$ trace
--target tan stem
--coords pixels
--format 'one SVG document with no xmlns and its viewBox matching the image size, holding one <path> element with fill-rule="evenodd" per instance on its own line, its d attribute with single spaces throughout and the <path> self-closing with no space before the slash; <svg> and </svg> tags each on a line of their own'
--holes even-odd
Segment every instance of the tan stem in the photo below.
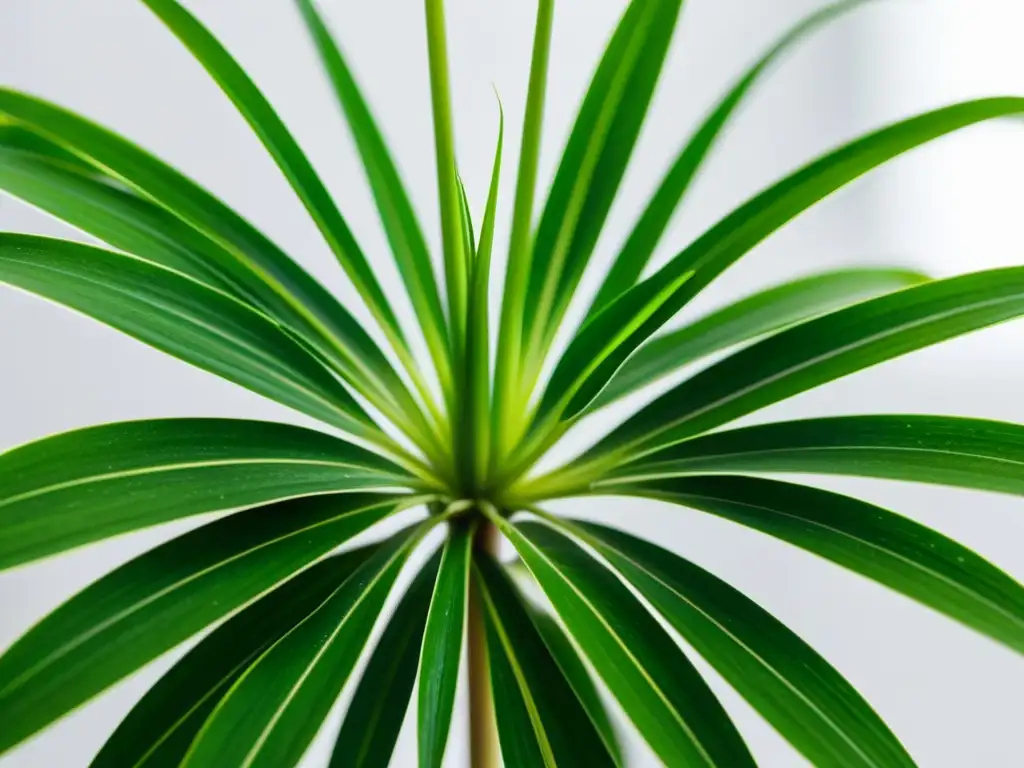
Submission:
<svg viewBox="0 0 1024 768">
<path fill-rule="evenodd" d="M 470 723 L 470 768 L 500 768 L 501 764 L 487 659 L 484 618 L 476 585 L 471 583 L 468 618 L 469 719 Z M 499 540 L 498 532 L 493 523 L 485 520 L 480 525 L 475 535 L 474 548 L 492 555 L 497 555 Z"/>
</svg>

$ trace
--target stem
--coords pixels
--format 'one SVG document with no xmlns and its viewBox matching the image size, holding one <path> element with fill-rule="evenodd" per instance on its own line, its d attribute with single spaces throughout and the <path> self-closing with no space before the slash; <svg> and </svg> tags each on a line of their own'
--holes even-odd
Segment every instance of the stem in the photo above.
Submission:
<svg viewBox="0 0 1024 768">
<path fill-rule="evenodd" d="M 469 716 L 470 720 L 470 768 L 497 768 L 501 765 L 487 659 L 484 620 L 480 598 L 474 581 L 471 586 L 468 622 Z M 483 520 L 478 527 L 474 539 L 474 548 L 495 557 L 498 551 L 499 537 L 497 529 L 491 521 Z"/>
</svg>

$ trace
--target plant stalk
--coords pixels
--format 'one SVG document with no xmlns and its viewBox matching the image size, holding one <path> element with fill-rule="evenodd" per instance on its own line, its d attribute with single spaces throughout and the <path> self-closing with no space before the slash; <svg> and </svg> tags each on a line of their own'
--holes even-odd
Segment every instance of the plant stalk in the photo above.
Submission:
<svg viewBox="0 0 1024 768">
<path fill-rule="evenodd" d="M 474 579 L 471 583 L 468 611 L 468 662 L 469 686 L 470 768 L 500 768 L 501 762 L 493 703 L 490 684 L 482 603 Z M 474 548 L 493 556 L 498 554 L 499 532 L 493 523 L 485 519 L 480 524 L 474 536 Z"/>
</svg>

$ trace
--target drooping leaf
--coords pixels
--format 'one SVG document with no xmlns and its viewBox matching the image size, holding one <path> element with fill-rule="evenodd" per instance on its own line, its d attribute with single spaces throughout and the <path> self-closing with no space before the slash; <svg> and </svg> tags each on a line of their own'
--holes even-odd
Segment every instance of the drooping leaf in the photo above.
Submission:
<svg viewBox="0 0 1024 768">
<path fill-rule="evenodd" d="M 553 372 L 540 404 L 539 416 L 555 413 L 564 421 L 581 412 L 600 391 L 629 356 L 713 280 L 765 238 L 839 188 L 897 156 L 934 139 L 979 122 L 1024 112 L 1024 98 L 1005 97 L 969 101 L 919 115 L 868 135 L 835 150 L 775 184 L 736 209 L 652 275 L 612 301 L 578 332 Z M 623 339 L 617 333 L 620 328 L 630 328 L 630 333 Z M 609 348 L 608 339 L 614 337 L 615 344 Z"/>
<path fill-rule="evenodd" d="M 858 692 L 833 667 L 789 629 L 746 596 L 702 568 L 654 544 L 608 527 L 580 522 L 571 526 L 634 585 L 653 606 L 758 712 L 813 764 L 871 768 L 915 765 L 901 744 Z"/>
<path fill-rule="evenodd" d="M 259 308 L 286 327 L 293 330 L 331 362 L 346 381 L 395 421 L 418 412 L 413 399 L 378 347 L 349 312 L 331 294 L 265 236 L 213 195 L 163 162 L 114 133 L 51 103 L 0 87 L 0 116 L 24 125 L 45 138 L 103 168 L 106 174 L 155 202 L 220 245 L 240 265 L 231 272 L 260 303 Z"/>
<path fill-rule="evenodd" d="M 664 177 L 612 264 L 588 312 L 587 321 L 639 279 L 672 218 L 695 178 L 731 119 L 767 70 L 782 56 L 815 30 L 868 0 L 851 0 L 828 5 L 810 14 L 789 30 L 760 58 L 754 63 L 716 105 L 687 142 Z"/>
<path fill-rule="evenodd" d="M 531 522 L 512 524 L 503 520 L 497 522 L 538 582 L 576 642 L 652 749 L 667 765 L 706 765 L 727 767 L 754 766 L 754 762 L 735 727 L 705 682 L 673 640 L 620 580 L 576 544 L 547 525 Z"/>
<path fill-rule="evenodd" d="M 474 560 L 474 569 L 485 615 L 489 663 L 492 669 L 492 684 L 500 743 L 507 765 L 523 764 L 513 759 L 523 751 L 539 753 L 545 766 L 578 766 L 586 768 L 616 764 L 583 707 L 533 622 L 525 604 L 512 582 L 492 558 L 482 555 Z M 527 714 L 525 723 L 520 715 L 524 708 Z M 514 713 L 508 718 L 504 717 L 507 709 Z M 502 691 L 502 683 L 512 689 Z M 533 746 L 522 745 L 533 740 Z"/>
<path fill-rule="evenodd" d="M 420 659 L 418 702 L 418 753 L 420 768 L 438 768 L 443 760 L 449 732 L 457 685 L 465 631 L 469 573 L 472 548 L 472 529 L 453 523 L 450 527 L 448 539 L 445 544 L 441 562 L 429 602 L 429 611 Z"/>
<path fill-rule="evenodd" d="M 372 768 L 389 765 L 409 703 L 416 677 L 421 645 L 423 640 L 431 594 L 436 582 L 440 557 L 438 553 L 420 571 L 395 611 L 388 619 L 386 628 L 376 646 L 349 705 L 333 750 L 329 768 Z"/>
<path fill-rule="evenodd" d="M 65 148 L 58 145 L 19 123 L 15 122 L 4 116 L 0 116 L 0 147 L 42 157 L 52 162 L 56 162 L 81 174 L 95 178 L 102 178 L 103 174 L 100 168 Z"/>
<path fill-rule="evenodd" d="M 313 612 L 374 551 L 371 547 L 351 551 L 322 561 L 277 588 L 227 621 L 205 638 L 154 685 L 120 724 L 91 763 L 91 768 L 177 768 L 209 715 L 241 674 L 272 644 Z"/>
<path fill-rule="evenodd" d="M 643 482 L 617 488 L 616 493 L 655 498 L 698 509 L 767 533 L 875 580 L 965 624 L 1019 652 L 1024 652 L 1024 587 L 978 555 L 935 531 L 874 505 L 820 489 L 759 478 L 727 475 L 703 476 Z"/>
<path fill-rule="evenodd" d="M 701 358 L 853 303 L 924 282 L 928 278 L 918 273 L 900 269 L 864 268 L 838 270 L 795 280 L 761 291 L 709 314 L 675 331 L 652 339 L 635 353 L 612 378 L 608 384 L 580 415 L 591 413 Z"/>
<path fill-rule="evenodd" d="M 570 302 L 599 237 L 631 155 L 645 117 L 670 44 L 683 0 L 633 0 L 622 18 L 593 77 L 566 146 L 537 229 L 524 324 L 529 356 L 528 370 L 542 358 Z"/>
<path fill-rule="evenodd" d="M 340 693 L 363 648 L 392 587 L 411 550 L 431 522 L 398 533 L 385 543 L 312 613 L 260 656 L 232 686 L 200 731 L 183 764 L 189 768 L 223 768 L 230 765 L 251 768 L 287 768 L 298 763 Z"/>
<path fill-rule="evenodd" d="M 781 422 L 710 434 L 677 444 L 613 471 L 607 481 L 612 484 L 650 478 L 690 474 L 749 472 L 793 472 L 850 475 L 937 484 L 1024 495 L 1024 426 L 978 419 L 914 415 L 866 415 Z"/>
<path fill-rule="evenodd" d="M 590 454 L 649 452 L 701 433 L 793 395 L 920 348 L 1016 317 L 1024 313 L 1024 268 L 1009 268 L 980 272 L 921 285 L 864 302 L 803 323 L 746 348 L 694 376 L 647 405 L 597 444 Z"/>
<path fill-rule="evenodd" d="M 388 460 L 326 434 L 283 424 L 225 419 L 172 419 L 108 424 L 47 437 L 0 454 L 0 569 L 119 534 L 201 513 L 245 507 L 293 497 L 342 491 L 381 490 L 409 484 L 399 469 Z"/>
<path fill-rule="evenodd" d="M 77 243 L 34 236 L 0 233 L 0 280 L 82 312 L 160 350 L 358 436 L 380 439 L 380 432 L 346 389 L 311 355 L 267 317 L 224 294 L 183 275 L 136 258 Z"/>
<path fill-rule="evenodd" d="M 452 375 L 449 359 L 449 344 L 447 327 L 428 247 L 398 170 L 372 114 L 351 72 L 340 47 L 330 33 L 313 0 L 296 0 L 346 118 L 365 170 L 385 232 L 434 361 L 443 389 L 450 390 Z"/>
<path fill-rule="evenodd" d="M 4 713 L 4 727 L 0 731 L 0 753 L 12 747 L 132 672 L 305 567 L 355 535 L 394 512 L 399 502 L 386 496 L 369 494 L 341 494 L 293 500 L 237 513 L 176 538 L 130 561 L 86 588 L 26 633 L 0 657 L 0 708 Z"/>
</svg>

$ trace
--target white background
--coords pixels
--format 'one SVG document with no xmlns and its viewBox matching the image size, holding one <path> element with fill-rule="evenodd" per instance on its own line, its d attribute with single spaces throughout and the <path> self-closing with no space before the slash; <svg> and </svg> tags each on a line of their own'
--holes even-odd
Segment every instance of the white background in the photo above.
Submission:
<svg viewBox="0 0 1024 768">
<path fill-rule="evenodd" d="M 653 537 L 713 570 L 772 610 L 833 662 L 872 702 L 924 768 L 1012 768 L 1021 765 L 1024 663 L 1008 651 L 882 588 L 763 536 L 705 516 L 654 503 L 603 502 L 565 505 Z M 960 98 L 990 94 L 1024 94 L 1024 11 L 1017 0 L 882 1 L 817 37 L 777 69 L 735 122 L 666 240 L 663 257 L 778 175 L 863 130 Z M 141 4 L 130 0 L 0 0 L 0 83 L 44 96 L 106 123 L 193 175 L 253 220 L 335 290 L 352 295 L 313 227 L 254 137 L 213 84 Z M 901 262 L 941 275 L 1023 262 L 1020 226 L 1024 184 L 1024 132 L 1019 121 L 976 128 L 928 147 L 845 190 L 779 233 L 713 286 L 694 312 L 791 275 L 843 264 Z M 295 420 L 286 410 L 35 298 L 0 289 L 0 448 L 87 424 L 135 418 L 198 415 Z M 287 0 L 195 0 L 189 4 L 249 69 L 307 149 L 391 289 L 398 284 L 356 158 L 294 10 Z M 670 157 L 719 91 L 785 27 L 819 4 L 810 0 L 689 0 L 646 130 L 598 253 L 605 259 L 614 251 Z M 1007 325 L 905 358 L 781 404 L 757 418 L 853 412 L 939 412 L 1024 421 L 1023 326 Z M 433 243 L 438 241 L 422 8 L 418 0 L 325 0 L 325 6 L 394 149 Z M 449 20 L 459 160 L 478 216 L 485 193 L 497 121 L 492 82 L 503 96 L 508 122 L 506 169 L 515 167 L 534 4 L 508 0 L 449 0 Z M 952 535 L 1024 580 L 1024 501 L 968 492 L 875 482 L 834 480 L 820 484 L 881 503 Z M 180 524 L 90 547 L 0 575 L 0 649 L 58 603 L 119 562 L 165 539 Z M 583 90 L 624 0 L 559 0 L 541 178 L 550 177 Z M 0 768 L 85 766 L 116 723 L 172 660 L 160 660 L 1 760 Z M 774 768 L 805 764 L 736 696 L 712 679 L 761 764 Z M 67 235 L 67 229 L 8 199 L 0 200 L 0 229 Z M 448 763 L 464 764 L 462 720 L 454 728 Z M 307 764 L 322 765 L 332 743 L 328 732 L 312 748 Z M 414 741 L 408 728 L 394 764 L 414 764 Z M 653 758 L 636 746 L 636 765 L 655 765 Z"/>
</svg>

